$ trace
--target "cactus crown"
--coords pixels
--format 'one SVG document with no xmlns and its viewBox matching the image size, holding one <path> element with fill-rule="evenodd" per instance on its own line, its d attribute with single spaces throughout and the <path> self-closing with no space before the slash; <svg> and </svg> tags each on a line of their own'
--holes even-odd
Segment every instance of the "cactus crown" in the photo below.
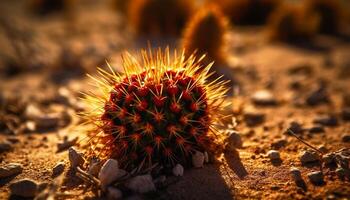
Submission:
<svg viewBox="0 0 350 200">
<path fill-rule="evenodd" d="M 98 133 L 96 145 L 91 145 L 94 149 L 93 153 L 99 152 L 105 157 L 115 157 L 124 168 L 130 168 L 139 167 L 140 163 L 150 166 L 156 163 L 160 163 L 164 165 L 172 165 L 176 163 L 187 163 L 189 156 L 195 150 L 203 150 L 208 148 L 215 140 L 213 131 L 215 123 L 221 119 L 220 111 L 225 106 L 223 97 L 227 91 L 226 81 L 216 80 L 207 84 L 206 78 L 211 75 L 209 71 L 211 65 L 202 68 L 193 55 L 186 59 L 183 53 L 177 56 L 176 51 L 172 57 L 167 48 L 164 52 L 160 49 L 155 52 L 151 51 L 142 51 L 142 63 L 127 53 L 123 58 L 124 74 L 119 74 L 111 70 L 111 74 L 99 68 L 100 79 L 95 78 L 97 85 L 102 91 L 101 95 L 87 94 L 85 99 L 90 103 L 90 111 L 83 113 L 88 123 L 94 123 L 98 130 L 93 132 Z"/>
</svg>

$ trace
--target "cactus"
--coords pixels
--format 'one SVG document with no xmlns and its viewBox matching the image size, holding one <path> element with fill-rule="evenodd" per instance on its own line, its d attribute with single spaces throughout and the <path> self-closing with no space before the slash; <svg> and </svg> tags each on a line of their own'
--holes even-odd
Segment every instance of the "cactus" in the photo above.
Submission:
<svg viewBox="0 0 350 200">
<path fill-rule="evenodd" d="M 225 59 L 224 47 L 225 45 L 225 35 L 228 29 L 228 25 L 227 20 L 217 8 L 213 6 L 203 8 L 196 14 L 194 16 L 188 24 L 184 33 L 183 44 L 184 49 L 188 52 L 192 52 L 197 51 L 199 55 L 206 54 L 206 59 L 205 63 L 207 64 L 213 60 L 216 62 L 223 63 Z"/>
<path fill-rule="evenodd" d="M 176 36 L 180 34 L 187 20 L 190 16 L 193 11 L 194 7 L 193 1 L 183 0 L 131 0 L 129 3 L 128 14 L 128 18 L 131 25 L 137 34 L 141 35 L 152 36 L 167 35 Z"/>
<path fill-rule="evenodd" d="M 99 72 L 102 76 L 97 81 L 99 89 L 103 91 L 101 95 L 87 94 L 85 99 L 90 103 L 90 110 L 84 114 L 88 123 L 96 124 L 97 130 L 92 130 L 96 139 L 91 155 L 95 156 L 98 151 L 101 158 L 116 158 L 124 169 L 132 169 L 141 165 L 145 168 L 157 163 L 167 166 L 172 166 L 177 163 L 188 164 L 191 154 L 196 150 L 202 151 L 211 149 L 220 139 L 216 133 L 214 127 L 222 118 L 220 112 L 226 105 L 223 98 L 228 89 L 224 85 L 228 82 L 219 80 L 207 83 L 206 79 L 210 76 L 208 72 L 211 66 L 206 66 L 204 70 L 198 71 L 201 67 L 194 56 L 185 59 L 184 53 L 177 55 L 175 51 L 172 57 L 169 50 L 160 50 L 154 51 L 142 51 L 142 63 L 127 53 L 123 60 L 124 74 L 118 74 L 113 71 L 109 73 L 100 69 Z"/>
<path fill-rule="evenodd" d="M 306 7 L 300 4 L 285 3 L 270 16 L 268 27 L 268 35 L 269 39 L 274 40 L 279 40 L 289 42 L 297 41 L 302 40 L 308 40 L 312 38 L 317 32 L 319 25 L 319 18 L 315 12 L 307 12 Z"/>
<path fill-rule="evenodd" d="M 321 33 L 332 34 L 339 33 L 341 26 L 342 21 L 344 16 L 345 16 L 345 11 L 343 10 L 343 6 L 339 0 L 306 0 L 305 2 L 305 6 L 309 13 L 310 12 L 316 12 L 320 18 L 320 21 L 319 30 Z"/>
</svg>

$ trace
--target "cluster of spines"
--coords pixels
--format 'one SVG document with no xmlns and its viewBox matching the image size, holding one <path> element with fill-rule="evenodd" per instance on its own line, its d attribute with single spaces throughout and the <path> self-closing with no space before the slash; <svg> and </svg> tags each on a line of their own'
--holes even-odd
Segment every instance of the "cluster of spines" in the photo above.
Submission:
<svg viewBox="0 0 350 200">
<path fill-rule="evenodd" d="M 206 150 L 214 140 L 214 124 L 223 117 L 219 113 L 225 105 L 223 97 L 227 90 L 225 86 L 226 82 L 218 79 L 210 83 L 206 83 L 205 79 L 210 76 L 209 72 L 210 65 L 203 69 L 192 55 L 187 60 L 183 52 L 179 57 L 174 52 L 174 58 L 170 58 L 169 49 L 164 53 L 160 49 L 156 53 L 143 51 L 143 63 L 130 56 L 124 57 L 124 65 L 125 71 L 124 75 L 110 73 L 100 70 L 101 78 L 96 80 L 98 86 L 102 88 L 102 95 L 90 94 L 85 98 L 92 104 L 99 104 L 91 107 L 92 112 L 85 113 L 87 121 L 95 124 L 99 128 L 93 132 L 98 134 L 99 143 L 104 147 L 93 154 L 105 153 L 105 157 L 114 157 L 118 159 L 123 167 L 128 168 L 136 167 L 145 161 L 150 164 L 159 163 L 172 165 L 177 162 L 184 163 L 188 161 L 193 150 Z"/>
</svg>

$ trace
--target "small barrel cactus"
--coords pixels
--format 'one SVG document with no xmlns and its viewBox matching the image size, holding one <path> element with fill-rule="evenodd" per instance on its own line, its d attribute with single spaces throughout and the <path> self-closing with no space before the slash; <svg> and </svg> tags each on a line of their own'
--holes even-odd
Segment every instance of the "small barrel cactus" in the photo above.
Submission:
<svg viewBox="0 0 350 200">
<path fill-rule="evenodd" d="M 206 62 L 204 62 L 208 64 L 214 60 L 217 63 L 223 63 L 225 59 L 225 36 L 228 30 L 228 20 L 223 15 L 217 7 L 213 6 L 207 6 L 198 11 L 189 22 L 184 33 L 183 44 L 184 49 L 189 52 L 196 52 L 201 55 L 206 53 Z"/>
<path fill-rule="evenodd" d="M 139 62 L 128 54 L 124 59 L 124 74 L 118 74 L 114 72 L 108 73 L 100 69 L 101 78 L 97 79 L 98 87 L 103 91 L 101 95 L 92 94 L 85 97 L 91 104 L 90 112 L 85 113 L 86 118 L 98 128 L 93 132 L 98 140 L 94 146 L 94 153 L 99 152 L 100 156 L 108 158 L 116 158 L 124 169 L 129 169 L 142 166 L 150 166 L 157 163 L 167 166 L 172 166 L 177 163 L 187 164 L 194 150 L 205 151 L 212 147 L 218 139 L 214 126 L 222 118 L 220 112 L 225 106 L 223 97 L 227 91 L 226 82 L 217 80 L 209 83 L 206 82 L 210 65 L 199 71 L 201 67 L 193 56 L 185 60 L 184 54 L 171 56 L 168 49 L 164 52 L 160 50 L 154 52 L 150 50 L 149 53 L 142 52 L 143 61 Z"/>
</svg>

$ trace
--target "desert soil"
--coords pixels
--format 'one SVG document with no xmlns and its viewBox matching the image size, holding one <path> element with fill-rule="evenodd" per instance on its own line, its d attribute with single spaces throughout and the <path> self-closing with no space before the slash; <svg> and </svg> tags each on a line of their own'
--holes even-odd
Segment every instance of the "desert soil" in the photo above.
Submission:
<svg viewBox="0 0 350 200">
<path fill-rule="evenodd" d="M 233 104 L 226 112 L 233 114 L 237 121 L 236 131 L 240 132 L 243 142 L 243 147 L 225 154 L 214 163 L 206 164 L 202 169 L 186 169 L 183 177 L 168 177 L 166 186 L 161 188 L 154 194 L 137 196 L 142 199 L 293 199 L 346 199 L 350 197 L 350 180 L 340 180 L 330 168 L 322 168 L 325 177 L 323 185 L 313 185 L 308 178 L 307 173 L 320 170 L 320 164 L 304 165 L 300 162 L 300 153 L 309 148 L 292 136 L 285 133 L 291 122 L 298 122 L 306 130 L 298 135 L 316 147 L 324 146 L 327 152 L 336 151 L 342 148 L 350 148 L 350 143 L 342 140 L 343 135 L 350 135 L 350 123 L 342 118 L 341 112 L 350 104 L 350 39 L 343 37 L 316 36 L 314 45 L 289 45 L 281 43 L 270 43 L 265 40 L 263 28 L 233 28 L 228 37 L 228 64 L 216 67 L 229 73 L 234 81 L 234 95 L 227 98 Z M 15 37 L 28 32 L 32 33 L 29 39 L 30 47 L 26 48 L 24 56 L 17 65 L 9 65 L 9 59 L 2 59 L 1 67 L 0 92 L 4 98 L 17 96 L 26 105 L 36 105 L 45 113 L 59 113 L 59 125 L 38 131 L 25 130 L 26 119 L 24 111 L 14 118 L 20 119 L 13 130 L 4 129 L 0 130 L 0 142 L 12 141 L 10 150 L 0 153 L 0 163 L 20 163 L 24 166 L 21 174 L 0 180 L 0 199 L 8 199 L 10 195 L 9 185 L 14 181 L 29 178 L 40 183 L 49 183 L 55 180 L 52 176 L 52 169 L 60 160 L 66 163 L 64 178 L 60 191 L 68 194 L 63 199 L 92 199 L 96 198 L 91 190 L 87 189 L 81 180 L 70 173 L 67 150 L 57 152 L 57 144 L 63 141 L 65 136 L 71 139 L 78 136 L 80 142 L 86 135 L 75 127 L 80 121 L 75 113 L 81 109 L 79 102 L 79 92 L 89 90 L 88 79 L 83 73 L 95 73 L 95 66 L 103 66 L 106 59 L 114 66 L 120 66 L 120 53 L 126 49 L 133 52 L 144 44 L 129 35 L 122 17 L 102 3 L 96 5 L 89 1 L 72 16 L 59 13 L 40 19 L 28 13 L 21 1 L 0 2 L 3 11 L 1 15 L 12 29 L 9 34 L 14 38 L 8 38 L 3 28 L 0 34 L 1 55 L 13 55 L 10 40 L 22 40 Z M 313 119 L 324 115 L 334 115 L 338 122 L 336 126 L 322 126 L 324 133 L 310 133 L 307 129 L 314 127 Z M 256 105 L 250 98 L 258 90 L 267 90 L 272 93 L 275 105 Z M 320 87 L 325 87 L 329 101 L 313 106 L 306 103 L 306 99 Z M 290 167 L 300 168 L 306 187 L 298 187 L 290 174 Z M 280 162 L 271 162 L 266 153 L 272 149 L 277 149 L 282 157 Z M 253 119 L 253 124 L 247 123 L 249 115 L 257 115 L 263 118 L 260 122 Z M 281 140 L 286 142 L 278 148 L 273 144 Z M 178 41 L 172 41 L 171 46 L 176 46 Z M 27 68 L 23 67 L 22 63 L 29 64 Z"/>
</svg>

